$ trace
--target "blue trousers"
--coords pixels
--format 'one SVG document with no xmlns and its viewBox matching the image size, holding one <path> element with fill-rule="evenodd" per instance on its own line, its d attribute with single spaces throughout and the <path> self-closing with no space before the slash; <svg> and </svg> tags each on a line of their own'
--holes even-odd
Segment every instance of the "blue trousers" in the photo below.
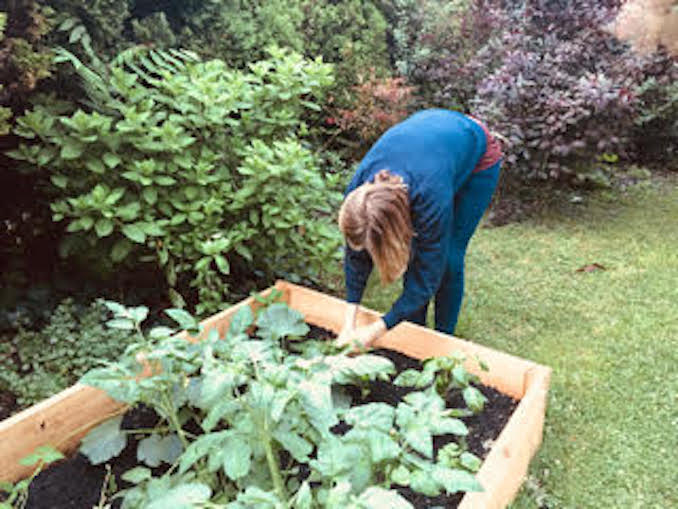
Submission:
<svg viewBox="0 0 678 509">
<path fill-rule="evenodd" d="M 465 256 L 468 244 L 490 202 L 495 190 L 499 178 L 501 161 L 491 167 L 472 174 L 454 196 L 451 244 L 448 248 L 447 266 L 435 297 L 435 329 L 444 333 L 453 334 L 456 326 L 464 292 L 464 270 Z M 411 315 L 407 320 L 425 326 L 428 304 Z"/>
</svg>

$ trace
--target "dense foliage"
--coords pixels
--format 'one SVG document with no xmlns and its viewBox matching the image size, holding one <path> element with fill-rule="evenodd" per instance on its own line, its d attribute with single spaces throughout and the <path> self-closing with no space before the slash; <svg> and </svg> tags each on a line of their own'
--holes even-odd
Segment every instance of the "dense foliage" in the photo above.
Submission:
<svg viewBox="0 0 678 509">
<path fill-rule="evenodd" d="M 114 361 L 134 339 L 133 335 L 105 328 L 106 316 L 106 309 L 99 301 L 86 307 L 79 306 L 69 299 L 61 303 L 52 314 L 47 324 L 39 330 L 31 331 L 20 327 L 18 331 L 9 341 L 0 343 L 0 389 L 12 392 L 17 397 L 17 404 L 21 407 L 32 405 L 72 385 L 90 369 L 97 366 L 101 360 Z"/>
<path fill-rule="evenodd" d="M 420 378 L 405 371 L 398 382 L 422 389 L 409 393 L 397 407 L 378 402 L 353 406 L 345 385 L 357 385 L 366 391 L 368 380 L 385 379 L 395 371 L 391 360 L 375 355 L 348 356 L 346 351 L 337 351 L 327 341 L 302 341 L 309 329 L 300 313 L 276 302 L 254 312 L 243 306 L 233 318 L 229 329 L 221 338 L 215 329 L 203 332 L 197 322 L 183 310 L 166 311 L 181 327 L 204 339 L 194 344 L 167 328 L 154 328 L 144 340 L 129 347 L 119 362 L 87 373 L 82 382 L 105 390 L 115 399 L 134 405 L 142 403 L 156 410 L 161 420 L 154 429 L 136 431 L 144 436 L 136 448 L 140 465 L 125 473 L 122 478 L 134 485 L 123 492 L 125 508 L 174 506 L 185 496 L 196 502 L 210 502 L 234 509 L 287 507 L 308 508 L 374 507 L 375 501 L 393 508 L 412 508 L 391 486 L 407 486 L 428 496 L 481 489 L 471 472 L 478 470 L 480 459 L 465 451 L 466 426 L 458 417 L 475 413 L 467 408 L 445 409 L 444 397 L 450 389 L 464 392 L 464 399 L 477 411 L 482 409 L 482 396 L 471 384 L 472 378 L 462 366 L 463 356 L 450 357 L 428 365 Z M 96 426 L 83 440 L 80 450 L 95 464 L 106 462 L 124 449 L 129 431 L 120 430 L 122 415 Z M 139 330 L 148 310 L 107 303 L 116 316 L 110 325 L 125 330 Z M 433 436 L 448 433 L 458 438 L 434 454 Z M 173 466 L 161 475 L 150 470 L 165 463 Z M 346 433 L 332 433 L 341 420 L 348 426 Z"/>
<path fill-rule="evenodd" d="M 186 52 L 143 50 L 124 53 L 108 67 L 89 69 L 68 52 L 61 51 L 61 58 L 74 64 L 84 83 L 87 111 L 72 106 L 59 110 L 50 98 L 18 120 L 17 135 L 39 142 L 21 145 L 12 155 L 49 172 L 52 184 L 61 191 L 52 205 L 55 221 L 68 220 L 68 232 L 82 232 L 91 242 L 106 246 L 113 264 L 131 257 L 136 263 L 151 259 L 163 267 L 175 304 L 183 305 L 181 278 L 188 276 L 200 299 L 199 312 L 217 309 L 227 297 L 232 265 L 240 271 L 261 271 L 270 277 L 277 273 L 319 270 L 336 252 L 336 234 L 323 218 L 337 201 L 316 169 L 314 157 L 297 139 L 306 129 L 301 117 L 304 109 L 318 109 L 313 101 L 332 81 L 331 68 L 318 61 L 304 61 L 299 55 L 272 48 L 270 59 L 251 65 L 249 72 L 231 70 L 220 60 L 203 62 Z"/>
</svg>

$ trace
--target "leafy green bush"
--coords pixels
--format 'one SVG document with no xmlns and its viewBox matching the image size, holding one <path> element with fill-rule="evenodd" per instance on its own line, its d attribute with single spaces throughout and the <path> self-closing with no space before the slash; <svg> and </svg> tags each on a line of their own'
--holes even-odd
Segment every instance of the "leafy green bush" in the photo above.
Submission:
<svg viewBox="0 0 678 509">
<path fill-rule="evenodd" d="M 56 308 L 47 325 L 39 331 L 20 330 L 9 342 L 0 343 L 0 388 L 11 391 L 17 396 L 17 403 L 22 406 L 28 406 L 48 397 L 72 385 L 87 371 L 95 366 L 102 360 L 115 360 L 134 338 L 128 331 L 122 332 L 105 327 L 106 315 L 104 306 L 98 301 L 84 308 L 67 299 Z"/>
<path fill-rule="evenodd" d="M 71 54 L 62 50 L 61 59 L 71 61 L 82 76 L 90 110 L 61 113 L 50 108 L 49 103 L 38 106 L 19 119 L 16 134 L 38 143 L 24 144 L 11 154 L 49 172 L 60 198 L 53 203 L 54 221 L 68 220 L 68 231 L 93 239 L 110 249 L 111 260 L 118 263 L 129 256 L 138 261 L 154 260 L 164 269 L 174 305 L 184 305 L 182 277 L 190 279 L 199 296 L 198 312 L 217 309 L 223 302 L 230 281 L 256 271 L 269 278 L 282 271 L 314 275 L 336 254 L 338 235 L 327 219 L 340 195 L 328 190 L 311 153 L 297 139 L 308 130 L 300 117 L 306 109 L 319 109 L 314 102 L 332 82 L 331 66 L 283 50 L 271 49 L 271 58 L 251 65 L 248 72 L 229 69 L 221 60 L 202 62 L 189 52 L 138 50 L 124 53 L 109 66 L 96 72 L 86 67 Z"/>
</svg>

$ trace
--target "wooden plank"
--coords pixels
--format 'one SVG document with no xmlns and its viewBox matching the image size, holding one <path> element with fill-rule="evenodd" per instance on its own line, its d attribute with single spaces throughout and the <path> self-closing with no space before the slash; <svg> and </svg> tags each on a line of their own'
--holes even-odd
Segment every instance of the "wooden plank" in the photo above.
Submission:
<svg viewBox="0 0 678 509">
<path fill-rule="evenodd" d="M 103 391 L 87 386 L 77 384 L 5 420 L 0 423 L 0 480 L 14 482 L 33 473 L 33 468 L 20 465 L 19 460 L 29 454 L 37 447 L 43 445 L 52 445 L 66 454 L 73 452 L 87 431 L 108 417 L 124 411 L 125 405 L 110 398 Z"/>
<path fill-rule="evenodd" d="M 506 507 L 515 497 L 523 483 L 533 456 L 541 443 L 547 394 L 550 377 L 550 369 L 540 366 L 533 370 L 528 379 L 528 390 L 496 441 L 477 475 L 477 479 L 484 488 L 484 493 L 466 493 L 458 509 L 500 509 Z"/>
</svg>

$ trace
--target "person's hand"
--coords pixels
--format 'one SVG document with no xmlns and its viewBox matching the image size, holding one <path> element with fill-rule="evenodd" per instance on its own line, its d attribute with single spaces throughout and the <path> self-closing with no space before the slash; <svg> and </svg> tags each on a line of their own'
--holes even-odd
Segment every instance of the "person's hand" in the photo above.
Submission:
<svg viewBox="0 0 678 509">
<path fill-rule="evenodd" d="M 349 330 L 344 329 L 337 338 L 336 343 L 337 346 L 342 347 L 349 345 L 353 345 L 358 349 L 362 348 L 365 349 L 370 347 L 373 342 L 384 334 L 387 329 L 386 325 L 382 319 L 380 319 L 369 325 Z"/>
<path fill-rule="evenodd" d="M 358 305 L 353 303 L 351 304 L 347 304 L 345 312 L 343 327 L 335 341 L 335 345 L 342 347 L 350 342 L 354 334 L 356 318 L 358 310 Z"/>
</svg>

